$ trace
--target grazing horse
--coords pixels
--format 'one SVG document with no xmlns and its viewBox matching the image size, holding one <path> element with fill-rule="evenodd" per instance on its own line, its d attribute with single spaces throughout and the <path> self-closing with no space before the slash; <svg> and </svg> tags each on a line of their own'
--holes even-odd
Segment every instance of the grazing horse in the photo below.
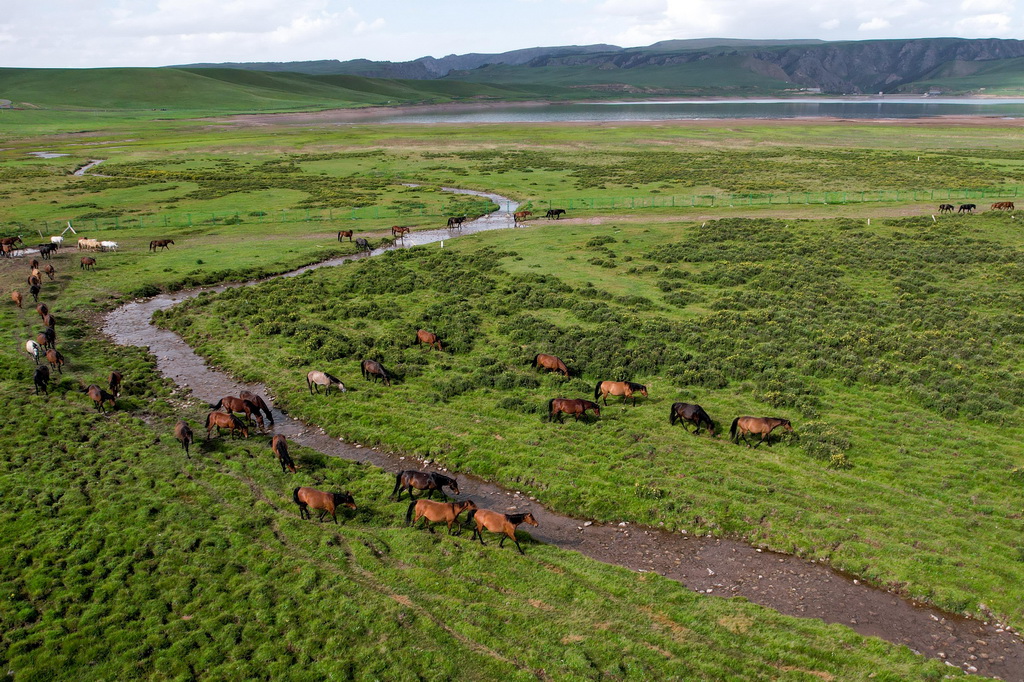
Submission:
<svg viewBox="0 0 1024 682">
<path fill-rule="evenodd" d="M 433 349 L 435 346 L 438 351 L 443 351 L 441 342 L 438 336 L 431 332 L 421 329 L 417 330 L 416 344 L 424 344 Z"/>
<path fill-rule="evenodd" d="M 746 433 L 760 435 L 760 440 L 753 447 L 755 448 L 763 442 L 767 442 L 770 447 L 770 435 L 773 430 L 781 426 L 783 430 L 792 433 L 794 432 L 789 420 L 775 417 L 760 417 L 742 416 L 733 420 L 730 430 L 730 439 L 738 444 L 740 437 L 750 447 L 746 439 Z"/>
<path fill-rule="evenodd" d="M 413 499 L 413 489 L 421 490 L 427 490 L 426 499 L 431 499 L 435 489 L 444 496 L 445 492 L 441 489 L 445 486 L 449 487 L 454 495 L 460 494 L 458 485 L 455 479 L 436 472 L 425 472 L 410 470 L 405 470 L 396 474 L 395 486 L 391 494 L 395 501 L 400 501 L 402 493 L 407 491 L 411 500 Z"/>
<path fill-rule="evenodd" d="M 549 219 L 553 218 L 558 219 L 566 213 L 565 209 L 558 208 L 556 209 L 549 209 L 546 213 L 545 217 Z"/>
<path fill-rule="evenodd" d="M 110 391 L 115 397 L 119 395 L 123 378 L 122 374 L 118 371 L 114 370 L 108 375 L 108 387 Z"/>
<path fill-rule="evenodd" d="M 207 430 L 207 441 L 211 439 L 213 430 L 215 427 L 219 438 L 221 427 L 230 429 L 231 438 L 235 438 L 235 432 L 238 431 L 247 439 L 249 435 L 248 426 L 235 415 L 214 410 L 210 412 L 206 420 L 205 426 Z"/>
<path fill-rule="evenodd" d="M 25 341 L 25 351 L 32 356 L 35 361 L 35 364 L 38 365 L 40 356 L 43 355 L 43 351 L 40 345 L 36 341 L 30 340 Z"/>
<path fill-rule="evenodd" d="M 468 218 L 464 214 L 463 216 L 451 217 L 448 218 L 447 223 L 447 228 L 457 228 L 461 229 L 463 222 Z"/>
<path fill-rule="evenodd" d="M 372 247 L 367 239 L 360 237 L 355 240 L 357 251 L 362 252 L 368 253 L 372 252 Z"/>
<path fill-rule="evenodd" d="M 390 386 L 391 382 L 389 374 L 378 361 L 369 359 L 364 359 L 361 364 L 361 372 L 364 379 L 376 382 L 378 378 L 382 379 L 385 386 Z"/>
<path fill-rule="evenodd" d="M 174 244 L 174 239 L 161 239 L 159 240 L 152 240 L 149 245 L 149 250 L 154 252 L 161 248 L 169 250 L 169 245 Z"/>
<path fill-rule="evenodd" d="M 192 430 L 184 420 L 179 420 L 176 424 L 174 430 L 175 438 L 181 443 L 188 458 L 190 458 L 189 449 L 190 446 L 193 442 L 194 438 Z"/>
<path fill-rule="evenodd" d="M 610 394 L 614 396 L 621 395 L 623 404 L 627 398 L 632 398 L 633 405 L 636 406 L 636 394 L 638 393 L 644 397 L 649 397 L 646 385 L 630 382 L 602 381 L 597 383 L 594 395 L 595 401 L 602 397 L 607 407 L 607 396 Z"/>
<path fill-rule="evenodd" d="M 400 238 L 404 240 L 405 235 L 411 233 L 411 228 L 398 226 L 393 226 L 391 229 L 392 235 L 393 237 Z"/>
<path fill-rule="evenodd" d="M 329 395 L 330 387 L 334 386 L 341 392 L 348 392 L 341 380 L 331 375 L 321 371 L 314 370 L 307 373 L 307 383 L 311 396 L 314 392 L 314 387 L 319 394 L 319 386 L 326 386 L 325 395 Z"/>
<path fill-rule="evenodd" d="M 353 230 L 339 230 L 337 237 L 340 243 L 346 236 L 351 243 L 353 239 Z"/>
<path fill-rule="evenodd" d="M 547 354 L 536 354 L 530 364 L 535 367 L 563 373 L 565 377 L 569 377 L 570 373 L 566 365 L 556 356 Z"/>
<path fill-rule="evenodd" d="M 702 424 L 704 424 L 711 436 L 715 436 L 715 431 L 714 422 L 702 407 L 698 405 L 681 402 L 675 402 L 670 409 L 670 425 L 674 425 L 678 421 L 683 424 L 684 430 L 688 430 L 685 424 L 687 422 L 694 424 L 696 428 L 693 434 L 698 434 Z"/>
<path fill-rule="evenodd" d="M 293 500 L 300 508 L 300 519 L 311 518 L 310 508 L 322 510 L 318 520 L 322 522 L 326 514 L 329 512 L 337 525 L 336 510 L 338 506 L 346 506 L 354 510 L 357 508 L 352 495 L 348 492 L 339 493 L 322 491 L 308 487 L 298 487 L 293 490 Z"/>
<path fill-rule="evenodd" d="M 290 470 L 293 474 L 297 471 L 297 467 L 289 454 L 287 440 L 285 436 L 281 434 L 276 434 L 272 439 L 271 444 L 271 448 L 280 463 L 283 474 Z"/>
<path fill-rule="evenodd" d="M 265 414 L 267 420 L 270 424 L 274 424 L 274 420 L 272 412 L 262 397 L 249 391 L 243 391 L 238 395 L 241 399 L 246 400 L 252 403 L 261 411 Z"/>
<path fill-rule="evenodd" d="M 41 392 L 48 395 L 48 385 L 50 378 L 49 369 L 45 366 L 37 366 L 33 375 L 33 379 L 35 390 L 35 394 L 38 395 L 41 389 Z"/>
<path fill-rule="evenodd" d="M 514 221 L 514 225 L 517 225 L 521 223 L 524 223 L 529 216 L 534 214 L 530 211 L 525 210 L 513 213 Z"/>
<path fill-rule="evenodd" d="M 82 257 L 80 260 L 80 269 L 86 270 L 89 269 L 93 269 L 96 263 L 96 259 L 91 257 Z"/>
<path fill-rule="evenodd" d="M 1015 210 L 1014 203 L 1009 201 L 1005 201 L 1001 202 L 992 203 L 991 208 L 994 210 Z"/>
<path fill-rule="evenodd" d="M 958 209 L 958 213 L 972 213 L 976 209 L 976 205 L 972 203 L 967 204 L 961 204 Z"/>
<path fill-rule="evenodd" d="M 60 352 L 55 349 L 50 349 L 46 351 L 46 358 L 51 369 L 57 370 L 59 374 L 62 374 L 62 368 L 65 364 L 65 358 Z"/>
<path fill-rule="evenodd" d="M 548 401 L 548 407 L 549 419 L 553 422 L 557 416 L 559 422 L 562 423 L 562 413 L 573 415 L 577 422 L 581 416 L 585 416 L 587 411 L 591 409 L 596 417 L 600 417 L 600 408 L 598 404 L 584 399 L 574 399 L 554 398 Z"/>
<path fill-rule="evenodd" d="M 954 210 L 954 205 L 950 204 L 939 204 L 939 210 L 940 214 L 949 212 L 951 214 Z"/>
<path fill-rule="evenodd" d="M 18 308 L 23 308 L 23 295 L 17 291 L 13 291 L 11 294 L 12 301 L 16 304 Z"/>
<path fill-rule="evenodd" d="M 104 404 L 106 403 L 110 405 L 112 409 L 116 409 L 116 397 L 94 384 L 88 386 L 86 392 L 89 397 L 95 404 L 97 409 L 105 414 Z"/>
<path fill-rule="evenodd" d="M 420 498 L 410 503 L 406 516 L 406 525 L 414 524 L 423 518 L 425 526 L 433 533 L 432 523 L 443 522 L 447 524 L 449 535 L 453 534 L 453 525 L 462 529 L 457 521 L 460 514 L 464 511 L 477 509 L 477 505 L 471 500 L 466 500 L 459 502 L 442 503 Z"/>
<path fill-rule="evenodd" d="M 485 529 L 492 532 L 499 533 L 503 535 L 498 547 L 503 547 L 504 539 L 512 539 L 521 554 L 525 554 L 519 544 L 515 534 L 516 527 L 524 522 L 535 527 L 539 525 L 531 513 L 506 514 L 484 509 L 478 509 L 469 513 L 467 521 L 475 524 L 472 538 L 479 538 L 481 545 L 485 545 L 481 531 Z"/>
<path fill-rule="evenodd" d="M 263 432 L 264 426 L 263 420 L 256 405 L 248 400 L 233 396 L 225 396 L 211 408 L 215 410 L 222 409 L 231 414 L 238 412 L 244 413 L 246 417 L 246 424 L 250 423 L 255 420 L 257 427 Z"/>
</svg>

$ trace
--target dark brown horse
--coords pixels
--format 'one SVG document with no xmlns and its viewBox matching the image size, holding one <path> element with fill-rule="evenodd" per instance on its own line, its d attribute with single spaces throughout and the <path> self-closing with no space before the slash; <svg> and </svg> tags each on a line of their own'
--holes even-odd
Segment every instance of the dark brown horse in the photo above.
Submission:
<svg viewBox="0 0 1024 682">
<path fill-rule="evenodd" d="M 95 258 L 89 257 L 82 257 L 80 260 L 80 269 L 87 270 L 93 269 L 97 262 Z"/>
<path fill-rule="evenodd" d="M 566 365 L 557 357 L 553 355 L 545 354 L 541 353 L 536 355 L 530 363 L 535 367 L 563 373 L 565 377 L 569 377 L 570 373 Z"/>
<path fill-rule="evenodd" d="M 41 285 L 32 285 L 29 289 L 29 293 L 33 296 L 34 301 L 38 302 L 38 296 L 41 290 Z"/>
<path fill-rule="evenodd" d="M 479 538 L 481 545 L 485 545 L 481 531 L 485 529 L 492 532 L 499 533 L 503 535 L 498 547 L 503 547 L 504 539 L 512 539 L 521 554 L 525 554 L 519 544 L 515 534 L 517 526 L 524 522 L 535 527 L 539 525 L 531 513 L 506 514 L 484 509 L 478 509 L 469 513 L 467 521 L 475 523 L 473 538 Z"/>
<path fill-rule="evenodd" d="M 184 420 L 180 420 L 175 424 L 174 434 L 176 439 L 181 443 L 188 458 L 190 458 L 189 449 L 190 446 L 193 442 L 194 438 L 192 430 Z"/>
<path fill-rule="evenodd" d="M 255 422 L 260 431 L 264 430 L 264 424 L 259 410 L 256 405 L 249 401 L 235 396 L 225 396 L 212 407 L 214 410 L 223 409 L 227 412 L 232 414 L 237 412 L 245 414 L 247 423 Z"/>
<path fill-rule="evenodd" d="M 221 428 L 226 428 L 230 430 L 231 437 L 234 438 L 236 431 L 240 432 L 246 439 L 249 435 L 248 426 L 240 419 L 235 415 L 215 410 L 210 412 L 207 417 L 205 425 L 207 432 L 207 440 L 211 439 L 215 427 L 219 438 Z"/>
<path fill-rule="evenodd" d="M 46 327 L 42 333 L 37 334 L 36 341 L 43 349 L 55 349 L 56 334 L 53 328 Z"/>
<path fill-rule="evenodd" d="M 116 409 L 116 400 L 115 396 L 102 389 L 98 385 L 92 384 L 85 390 L 89 397 L 95 404 L 98 410 L 105 413 L 104 404 L 109 404 L 112 409 Z"/>
<path fill-rule="evenodd" d="M 438 336 L 434 333 L 421 329 L 417 330 L 416 344 L 426 344 L 428 347 L 435 348 L 439 351 L 443 351 L 441 342 Z"/>
<path fill-rule="evenodd" d="M 51 369 L 56 369 L 60 375 L 62 373 L 62 368 L 65 364 L 65 358 L 60 352 L 55 349 L 50 349 L 46 351 L 46 357 Z"/>
<path fill-rule="evenodd" d="M 122 375 L 119 371 L 115 370 L 108 375 L 108 387 L 110 391 L 115 397 L 119 396 L 123 379 Z"/>
<path fill-rule="evenodd" d="M 455 479 L 436 472 L 425 472 L 410 470 L 405 470 L 396 474 L 395 486 L 391 494 L 392 498 L 399 502 L 403 492 L 408 491 L 410 499 L 414 499 L 413 494 L 413 489 L 428 491 L 425 499 L 431 499 L 434 491 L 440 492 L 443 498 L 445 494 L 441 487 L 448 486 L 454 495 L 460 494 L 458 485 Z"/>
<path fill-rule="evenodd" d="M 297 472 L 297 467 L 289 454 L 287 440 L 285 436 L 281 434 L 276 434 L 272 439 L 271 444 L 271 448 L 280 463 L 283 473 L 287 473 L 289 470 L 293 473 Z"/>
<path fill-rule="evenodd" d="M 37 366 L 34 371 L 33 380 L 36 394 L 38 395 L 41 390 L 43 394 L 48 394 L 48 385 L 50 378 L 50 372 L 46 366 Z"/>
<path fill-rule="evenodd" d="M 458 517 L 464 510 L 477 510 L 477 505 L 471 500 L 466 500 L 459 502 L 442 503 L 420 498 L 422 499 L 412 501 L 408 508 L 406 516 L 406 525 L 415 524 L 421 517 L 425 520 L 424 525 L 433 533 L 432 523 L 442 522 L 446 523 L 450 535 L 453 534 L 453 525 L 459 528 Z"/>
<path fill-rule="evenodd" d="M 239 397 L 244 400 L 247 400 L 254 404 L 263 413 L 270 424 L 274 424 L 274 418 L 271 410 L 262 397 L 250 391 L 241 391 Z"/>
<path fill-rule="evenodd" d="M 55 316 L 48 312 L 42 319 L 44 326 L 50 328 L 55 328 L 56 319 Z"/>
<path fill-rule="evenodd" d="M 378 378 L 383 380 L 384 385 L 389 386 L 391 381 L 388 373 L 379 362 L 369 359 L 364 359 L 361 364 L 361 372 L 364 379 L 376 382 Z"/>
<path fill-rule="evenodd" d="M 696 428 L 693 434 L 698 434 L 703 423 L 712 437 L 716 435 L 713 421 L 703 408 L 699 405 L 680 402 L 675 402 L 670 409 L 670 425 L 674 425 L 678 421 L 683 424 L 684 430 L 688 430 L 685 424 L 687 422 L 694 424 Z"/>
<path fill-rule="evenodd" d="M 149 250 L 154 252 L 161 248 L 169 250 L 169 245 L 174 244 L 174 239 L 162 239 L 160 240 L 152 240 L 149 246 Z"/>
<path fill-rule="evenodd" d="M 549 400 L 548 407 L 549 417 L 552 422 L 557 417 L 559 422 L 562 422 L 562 414 L 571 414 L 577 422 L 581 417 L 585 415 L 588 410 L 593 411 L 595 416 L 600 417 L 600 408 L 597 403 L 582 399 L 574 399 L 554 398 Z"/>
<path fill-rule="evenodd" d="M 752 447 L 756 448 L 763 442 L 767 442 L 770 447 L 770 435 L 773 430 L 781 426 L 785 432 L 794 432 L 789 420 L 775 417 L 761 417 L 741 416 L 733 420 L 730 430 L 730 439 L 738 444 L 740 438 L 750 447 L 746 439 L 746 434 L 760 435 L 760 440 Z"/>
<path fill-rule="evenodd" d="M 357 507 L 351 494 L 347 491 L 342 493 L 320 491 L 316 489 L 307 487 L 298 487 L 293 490 L 293 499 L 300 509 L 300 519 L 311 518 L 309 508 L 322 510 L 318 520 L 322 522 L 326 514 L 329 512 L 337 525 L 336 510 L 339 506 L 347 506 L 355 511 Z"/>
<path fill-rule="evenodd" d="M 602 381 L 597 383 L 594 395 L 595 401 L 602 397 L 606 406 L 608 394 L 615 396 L 621 395 L 623 404 L 627 398 L 632 398 L 634 407 L 636 404 L 636 394 L 638 393 L 644 397 L 649 397 L 646 385 L 630 382 Z"/>
<path fill-rule="evenodd" d="M 37 314 L 42 318 L 49 313 L 48 306 L 44 303 L 38 303 L 36 307 Z"/>
<path fill-rule="evenodd" d="M 55 277 L 55 269 L 51 264 L 47 264 L 43 266 L 43 270 L 48 277 L 50 281 L 54 281 Z"/>
<path fill-rule="evenodd" d="M 350 242 L 352 242 L 353 234 L 353 230 L 342 230 L 338 232 L 337 238 L 340 243 L 344 238 L 348 238 Z"/>
</svg>

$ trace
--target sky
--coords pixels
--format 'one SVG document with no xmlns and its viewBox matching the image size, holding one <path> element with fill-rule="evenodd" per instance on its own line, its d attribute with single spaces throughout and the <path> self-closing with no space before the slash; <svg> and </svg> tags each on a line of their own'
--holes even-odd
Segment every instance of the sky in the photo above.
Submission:
<svg viewBox="0 0 1024 682">
<path fill-rule="evenodd" d="M 328 59 L 406 61 L 426 56 L 441 57 L 451 54 L 494 53 L 539 46 L 608 44 L 631 48 L 671 39 L 708 38 L 857 40 L 925 37 L 1024 38 L 1024 0 L 691 0 L 356 0 L 6 0 L 0 13 L 0 67 L 88 68 L 122 66 L 162 66 L 203 62 L 280 62 Z"/>
</svg>

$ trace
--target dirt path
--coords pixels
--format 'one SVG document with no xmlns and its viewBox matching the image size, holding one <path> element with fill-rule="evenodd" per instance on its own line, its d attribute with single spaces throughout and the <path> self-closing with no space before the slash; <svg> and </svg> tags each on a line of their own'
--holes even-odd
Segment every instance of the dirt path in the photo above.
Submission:
<svg viewBox="0 0 1024 682">
<path fill-rule="evenodd" d="M 863 584 L 822 564 L 764 550 L 730 539 L 691 536 L 627 524 L 601 525 L 553 512 L 521 493 L 461 474 L 463 491 L 482 506 L 507 511 L 531 511 L 541 524 L 529 533 L 535 540 L 579 552 L 600 561 L 664 575 L 698 592 L 726 597 L 740 596 L 788 615 L 817 618 L 826 622 L 844 624 L 861 633 L 905 645 L 921 654 L 943 660 L 966 671 L 1018 682 L 1024 682 L 1024 641 L 1010 629 L 945 613 Z M 178 335 L 149 324 L 153 313 L 204 292 L 222 288 L 182 291 L 124 305 L 107 315 L 103 331 L 120 345 L 146 346 L 156 358 L 159 370 L 180 385 L 190 388 L 195 398 L 212 403 L 224 396 L 247 389 L 271 398 L 263 385 L 244 384 L 210 367 Z M 275 408 L 274 433 L 283 433 L 296 442 L 330 455 L 376 466 L 393 473 L 405 469 L 429 467 L 431 462 L 415 460 L 330 438 L 318 427 L 293 419 Z M 464 233 L 510 227 L 515 204 L 499 197 L 505 209 L 466 229 Z M 450 237 L 446 230 L 417 232 L 417 244 Z M 301 269 L 286 276 L 337 263 L 340 259 Z"/>
</svg>

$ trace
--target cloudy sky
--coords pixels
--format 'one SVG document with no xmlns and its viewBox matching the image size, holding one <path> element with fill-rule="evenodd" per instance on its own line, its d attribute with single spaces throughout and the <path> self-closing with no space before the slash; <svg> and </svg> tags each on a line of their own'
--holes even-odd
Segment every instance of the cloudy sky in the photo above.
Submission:
<svg viewBox="0 0 1024 682">
<path fill-rule="evenodd" d="M 200 62 L 285 61 L 361 58 L 396 61 L 474 52 L 497 53 L 526 47 L 605 43 L 626 47 L 646 45 L 662 40 L 709 37 L 850 40 L 949 36 L 973 38 L 1024 38 L 1024 0 L 650 0 L 309 0 L 10 0 L 0 14 L 0 67 L 62 67 L 159 66 Z"/>
</svg>

